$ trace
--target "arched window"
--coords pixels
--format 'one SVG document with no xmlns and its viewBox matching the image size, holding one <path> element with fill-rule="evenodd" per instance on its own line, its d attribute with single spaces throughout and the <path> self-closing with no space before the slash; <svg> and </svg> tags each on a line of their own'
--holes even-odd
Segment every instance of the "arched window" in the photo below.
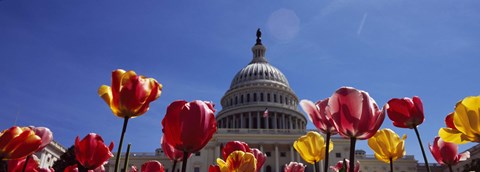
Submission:
<svg viewBox="0 0 480 172">
<path fill-rule="evenodd" d="M 270 94 L 271 93 L 267 93 L 267 102 L 270 102 L 271 101 Z"/>
<path fill-rule="evenodd" d="M 279 99 L 281 104 L 283 103 L 283 96 L 281 94 Z"/>
<path fill-rule="evenodd" d="M 260 101 L 264 101 L 264 94 L 262 92 L 260 95 Z"/>
<path fill-rule="evenodd" d="M 274 101 L 276 104 L 277 100 L 277 96 L 278 95 L 274 94 Z"/>
<path fill-rule="evenodd" d="M 266 168 L 266 172 L 272 172 L 272 168 L 269 164 Z"/>
<path fill-rule="evenodd" d="M 255 92 L 253 95 L 253 101 L 256 102 L 257 100 L 257 94 Z"/>
<path fill-rule="evenodd" d="M 235 104 L 238 104 L 238 98 L 239 97 L 235 96 Z"/>
<path fill-rule="evenodd" d="M 244 96 L 242 95 L 241 94 L 240 103 L 244 103 Z"/>
<path fill-rule="evenodd" d="M 247 94 L 247 103 L 250 102 L 250 94 Z"/>
</svg>

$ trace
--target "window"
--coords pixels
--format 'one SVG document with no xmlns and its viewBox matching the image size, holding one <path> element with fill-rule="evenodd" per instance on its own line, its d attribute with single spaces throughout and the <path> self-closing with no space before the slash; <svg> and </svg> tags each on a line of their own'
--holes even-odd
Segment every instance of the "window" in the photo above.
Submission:
<svg viewBox="0 0 480 172">
<path fill-rule="evenodd" d="M 286 152 L 280 152 L 280 157 L 286 157 Z"/>
<path fill-rule="evenodd" d="M 195 155 L 196 156 L 200 156 L 202 154 L 200 152 L 196 152 Z"/>
<path fill-rule="evenodd" d="M 277 102 L 277 96 L 278 95 L 274 94 L 274 102 Z"/>
<path fill-rule="evenodd" d="M 250 94 L 247 94 L 247 103 L 250 102 Z"/>
<path fill-rule="evenodd" d="M 271 152 L 267 152 L 265 153 L 267 157 L 271 157 Z"/>
<path fill-rule="evenodd" d="M 238 98 L 239 97 L 235 96 L 235 104 L 238 104 Z"/>
<path fill-rule="evenodd" d="M 244 103 L 244 97 L 245 96 L 241 95 L 240 103 Z"/>
<path fill-rule="evenodd" d="M 253 101 L 256 102 L 257 100 L 257 96 L 255 92 L 253 95 Z"/>
<path fill-rule="evenodd" d="M 199 167 L 195 167 L 194 170 L 194 172 L 200 172 L 200 168 Z"/>
<path fill-rule="evenodd" d="M 334 155 L 338 158 L 342 157 L 341 156 L 341 153 L 337 153 Z"/>
<path fill-rule="evenodd" d="M 262 92 L 260 95 L 260 101 L 264 101 L 264 94 Z"/>
<path fill-rule="evenodd" d="M 269 92 L 267 95 L 267 101 L 270 102 L 271 101 L 270 94 Z"/>
<path fill-rule="evenodd" d="M 280 99 L 279 97 L 280 103 L 283 103 L 283 98 L 280 94 Z"/>
</svg>

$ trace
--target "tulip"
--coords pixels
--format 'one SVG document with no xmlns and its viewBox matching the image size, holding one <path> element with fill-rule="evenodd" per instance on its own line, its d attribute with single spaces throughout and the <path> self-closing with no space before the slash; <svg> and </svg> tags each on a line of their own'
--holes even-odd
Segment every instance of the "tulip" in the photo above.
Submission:
<svg viewBox="0 0 480 172">
<path fill-rule="evenodd" d="M 5 130 L 0 133 L 0 161 L 5 160 L 11 160 L 24 158 L 29 155 L 35 152 L 40 146 L 42 142 L 40 137 L 36 135 L 34 131 L 28 127 L 20 127 L 14 126 Z"/>
<path fill-rule="evenodd" d="M 132 165 L 129 172 L 138 172 L 137 167 L 133 165 Z M 173 170 L 172 169 L 172 171 L 173 171 Z"/>
<path fill-rule="evenodd" d="M 326 147 L 329 147 L 330 141 L 330 136 L 333 135 L 337 134 L 337 131 L 334 125 L 334 123 L 327 109 L 329 98 L 326 98 L 326 99 L 319 101 L 315 104 L 312 102 L 308 100 L 301 100 L 300 104 L 303 110 L 308 114 L 309 118 L 319 131 L 325 134 L 326 134 Z M 325 151 L 324 171 L 327 171 L 328 169 L 329 160 L 328 151 Z"/>
<path fill-rule="evenodd" d="M 314 171 L 318 171 L 318 163 L 319 161 L 324 159 L 324 152 L 327 150 L 324 139 L 319 133 L 313 131 L 309 131 L 306 135 L 302 136 L 295 141 L 293 145 L 294 147 L 301 156 L 305 161 L 311 164 L 314 164 L 314 166 L 316 170 Z M 328 152 L 329 152 L 334 149 L 333 148 L 333 143 L 328 147 Z"/>
<path fill-rule="evenodd" d="M 421 99 L 417 96 L 415 96 L 411 99 L 407 97 L 401 99 L 397 98 L 394 98 L 388 101 L 384 108 L 387 112 L 389 118 L 393 121 L 393 125 L 400 128 L 405 128 L 414 129 L 417 136 L 418 141 L 421 148 L 425 163 L 428 164 L 428 161 L 423 146 L 420 135 L 418 131 L 417 126 L 423 123 L 424 119 L 423 105 Z M 429 167 L 427 164 L 427 171 L 430 171 Z"/>
<path fill-rule="evenodd" d="M 143 164 L 142 164 L 141 168 L 141 172 L 164 172 L 164 166 L 159 162 L 155 160 L 152 160 L 148 161 Z"/>
<path fill-rule="evenodd" d="M 259 172 L 264 164 L 266 160 L 266 154 L 265 154 L 258 149 L 254 148 L 255 149 L 251 149 L 251 152 L 254 156 L 257 161 L 256 168 L 257 172 Z"/>
<path fill-rule="evenodd" d="M 388 101 L 386 108 L 389 118 L 393 121 L 393 125 L 397 127 L 404 128 L 408 128 L 412 129 L 419 125 L 423 123 L 424 119 L 424 115 L 422 101 L 418 96 L 415 96 L 411 99 L 407 97 L 401 99 L 397 98 L 392 99 Z"/>
<path fill-rule="evenodd" d="M 444 141 L 449 142 L 460 144 L 471 142 L 476 142 L 480 143 L 480 96 L 471 96 L 465 98 L 461 101 L 456 104 L 454 114 L 446 118 L 447 128 L 441 128 L 439 131 L 439 135 Z"/>
<path fill-rule="evenodd" d="M 119 160 L 125 134 L 129 119 L 139 116 L 148 111 L 150 103 L 155 100 L 161 95 L 162 85 L 158 83 L 155 79 L 137 75 L 134 71 L 129 71 L 127 72 L 121 69 L 117 69 L 112 72 L 112 79 L 111 86 L 103 85 L 99 88 L 98 93 L 99 95 L 109 106 L 114 115 L 124 118 L 124 122 L 118 148 L 115 164 L 115 172 L 117 172 L 119 167 Z"/>
<path fill-rule="evenodd" d="M 393 161 L 403 157 L 406 154 L 404 144 L 406 138 L 406 134 L 401 138 L 393 131 L 392 130 L 387 128 L 388 129 L 383 129 L 378 131 L 374 136 L 369 139 L 368 140 L 368 144 L 370 147 L 374 152 L 376 158 L 381 161 L 388 163 L 390 163 L 390 171 L 393 172 Z"/>
<path fill-rule="evenodd" d="M 302 163 L 296 162 L 290 162 L 290 163 L 285 165 L 284 172 L 304 172 L 306 166 Z"/>
<path fill-rule="evenodd" d="M 336 172 L 346 171 L 350 171 L 350 161 L 347 159 L 342 160 L 344 161 L 340 161 L 334 166 L 330 166 L 330 168 Z M 358 160 L 353 170 L 355 172 L 359 172 L 360 166 L 360 164 Z"/>
<path fill-rule="evenodd" d="M 233 141 L 226 143 L 226 144 L 222 150 L 222 154 L 224 159 L 228 159 L 227 158 L 231 152 L 239 150 L 240 151 L 247 152 L 251 152 L 251 150 L 247 143 L 239 141 Z"/>
<path fill-rule="evenodd" d="M 459 163 L 459 161 L 463 161 L 469 158 L 471 153 L 467 151 L 463 153 L 457 155 L 458 151 L 458 145 L 454 143 L 446 142 L 444 140 L 437 136 L 438 137 L 435 137 L 433 145 L 429 145 L 430 150 L 433 156 L 437 162 L 441 165 L 447 165 L 451 172 L 453 171 L 451 167 Z"/>
<path fill-rule="evenodd" d="M 335 92 L 330 98 L 328 102 L 328 109 L 334 122 L 335 127 L 341 136 L 345 138 L 350 138 L 351 142 L 350 149 L 350 166 L 354 166 L 354 160 L 355 144 L 357 139 L 363 140 L 372 137 L 383 123 L 385 116 L 385 111 L 380 110 L 373 98 L 371 98 L 367 92 L 350 87 L 342 87 Z M 353 172 L 353 168 L 349 171 Z"/>
<path fill-rule="evenodd" d="M 172 171 L 175 171 L 175 168 L 178 161 L 182 161 L 183 159 L 184 152 L 180 150 L 176 149 L 165 141 L 164 137 L 162 135 L 161 142 L 161 146 L 164 153 L 169 159 L 173 161 L 173 164 Z M 189 157 L 191 156 L 191 152 L 190 154 L 189 152 L 187 157 Z"/>
<path fill-rule="evenodd" d="M 30 155 L 33 159 L 33 161 L 26 161 L 26 158 L 18 159 L 14 160 L 10 160 L 6 163 L 8 163 L 8 172 L 19 172 L 26 171 L 37 172 L 40 170 L 38 162 L 38 158 L 34 155 Z"/>
<path fill-rule="evenodd" d="M 109 147 L 106 146 L 101 136 L 94 133 L 91 133 L 86 136 L 80 141 L 78 136 L 76 137 L 75 144 L 75 156 L 77 160 L 85 169 L 89 170 L 93 170 L 99 167 L 105 163 L 109 159 L 114 156 L 111 152 L 114 146 L 113 142 L 110 143 Z"/>
<path fill-rule="evenodd" d="M 78 172 L 80 171 L 77 164 L 75 164 L 70 166 L 69 166 L 64 169 L 64 172 Z M 106 172 L 104 165 L 102 165 L 93 170 L 85 170 L 83 167 L 82 169 L 88 172 Z M 51 172 L 53 172 L 52 170 Z"/>
<path fill-rule="evenodd" d="M 210 140 L 217 129 L 213 106 L 210 102 L 206 102 L 197 100 L 190 102 L 180 100 L 172 103 L 167 107 L 167 112 L 162 121 L 163 131 L 164 135 L 163 136 L 166 142 L 175 148 L 184 151 L 184 156 L 182 166 L 182 172 L 185 172 L 188 157 L 188 153 L 192 153 L 200 151 Z"/>
<path fill-rule="evenodd" d="M 252 153 L 248 152 L 238 151 L 234 151 L 227 157 L 226 161 L 221 160 L 223 159 L 217 158 L 217 163 L 219 167 L 221 172 L 252 172 L 256 171 L 256 165 L 257 161 Z"/>
<path fill-rule="evenodd" d="M 217 165 L 210 165 L 209 168 L 208 172 L 221 172 L 220 169 L 221 168 Z"/>
</svg>

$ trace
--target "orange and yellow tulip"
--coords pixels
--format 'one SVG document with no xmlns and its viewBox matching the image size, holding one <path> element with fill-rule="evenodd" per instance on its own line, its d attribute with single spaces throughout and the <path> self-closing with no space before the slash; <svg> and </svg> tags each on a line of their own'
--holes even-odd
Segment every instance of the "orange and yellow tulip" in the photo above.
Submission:
<svg viewBox="0 0 480 172">
<path fill-rule="evenodd" d="M 446 121 L 447 127 L 439 129 L 439 135 L 444 141 L 453 143 L 460 144 L 471 142 L 475 142 L 480 143 L 480 96 L 471 96 L 465 98 L 461 101 L 456 104 L 454 113 L 447 116 Z"/>
<path fill-rule="evenodd" d="M 406 153 L 404 145 L 405 145 L 405 143 L 406 135 L 405 135 L 401 138 L 393 131 L 392 130 L 387 128 L 388 129 L 384 129 L 377 131 L 377 132 L 374 136 L 369 139 L 368 140 L 368 144 L 370 148 L 374 151 L 374 154 L 377 159 L 386 163 L 389 163 L 403 157 Z"/>
<path fill-rule="evenodd" d="M 162 88 L 162 85 L 158 83 L 155 79 L 137 75 L 134 71 L 126 71 L 119 69 L 112 72 L 112 82 L 111 86 L 103 85 L 99 88 L 98 93 L 102 98 L 110 107 L 114 115 L 123 118 L 131 118 L 139 116 L 145 113 L 149 108 L 149 104 L 160 96 Z"/>
<path fill-rule="evenodd" d="M 322 160 L 325 158 L 325 151 L 326 147 L 324 138 L 317 132 L 311 131 L 306 134 L 307 135 L 302 136 L 295 141 L 293 146 L 305 161 L 309 163 L 313 164 Z M 330 145 L 328 150 L 329 152 L 333 150 L 333 141 Z"/>
<path fill-rule="evenodd" d="M 252 172 L 256 171 L 256 165 L 257 161 L 252 153 L 248 152 L 239 151 L 235 151 L 231 153 L 225 161 L 219 158 L 217 158 L 217 163 L 219 167 L 221 172 Z"/>
<path fill-rule="evenodd" d="M 31 128 L 27 127 L 20 127 L 14 126 L 5 130 L 0 133 L 0 160 L 7 160 L 20 159 L 25 157 L 35 152 L 39 148 L 42 143 L 41 138 L 35 134 L 35 133 Z"/>
</svg>

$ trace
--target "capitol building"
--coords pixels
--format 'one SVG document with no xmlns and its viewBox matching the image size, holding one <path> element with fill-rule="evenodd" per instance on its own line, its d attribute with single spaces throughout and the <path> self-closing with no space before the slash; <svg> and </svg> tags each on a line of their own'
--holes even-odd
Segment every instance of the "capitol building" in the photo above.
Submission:
<svg viewBox="0 0 480 172">
<path fill-rule="evenodd" d="M 307 132 L 306 126 L 308 122 L 306 116 L 298 107 L 299 99 L 291 88 L 285 75 L 268 61 L 265 55 L 267 50 L 261 39 L 261 32 L 257 31 L 256 43 L 252 48 L 253 56 L 246 66 L 240 70 L 232 79 L 230 86 L 221 99 L 222 109 L 217 113 L 216 117 L 218 130 L 211 140 L 201 151 L 194 154 L 188 159 L 187 172 L 207 172 L 210 164 L 216 164 L 216 159 L 221 157 L 221 151 L 224 145 L 228 142 L 237 140 L 246 142 L 252 148 L 257 148 L 267 155 L 267 159 L 260 172 L 282 172 L 285 165 L 292 161 L 302 162 L 307 165 L 306 171 L 313 172 L 313 166 L 303 161 L 293 147 L 294 141 Z M 130 153 L 128 166 L 134 165 L 140 168 L 143 163 L 149 160 L 158 160 L 163 164 L 167 172 L 171 172 L 172 163 L 164 154 L 160 148 L 154 152 L 148 153 Z M 356 150 L 356 158 L 361 164 L 360 172 L 384 172 L 389 171 L 389 164 L 376 160 L 373 155 L 366 155 L 364 150 Z M 329 165 L 333 165 L 349 156 L 350 144 L 349 140 L 338 137 L 333 137 L 334 148 L 330 155 Z M 417 162 L 412 155 L 407 155 L 402 159 L 395 161 L 394 166 L 395 171 L 402 172 L 417 172 Z M 113 157 L 106 166 L 107 171 L 113 171 L 115 160 Z M 176 171 L 180 171 L 181 163 L 178 163 Z M 122 168 L 124 160 L 120 160 L 121 164 Z M 321 170 L 324 162 L 320 162 Z"/>
</svg>

